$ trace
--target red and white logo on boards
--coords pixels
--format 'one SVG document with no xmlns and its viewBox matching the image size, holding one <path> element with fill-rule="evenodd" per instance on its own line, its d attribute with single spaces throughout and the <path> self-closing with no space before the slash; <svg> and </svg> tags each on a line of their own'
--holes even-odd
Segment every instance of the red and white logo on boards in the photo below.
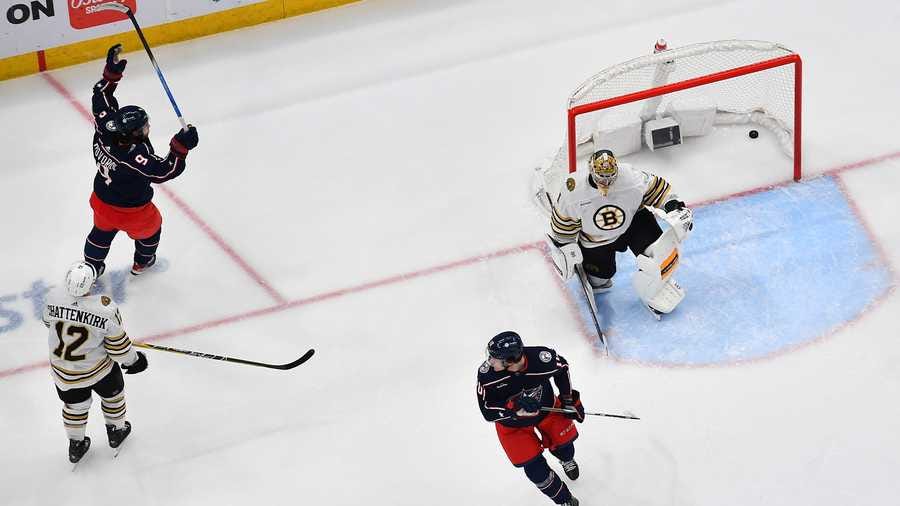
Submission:
<svg viewBox="0 0 900 506">
<path fill-rule="evenodd" d="M 137 0 L 67 0 L 70 24 L 74 29 L 83 29 L 128 19 L 125 14 L 114 10 L 97 10 L 98 5 L 115 2 L 123 4 L 131 8 L 132 12 L 137 12 Z"/>
</svg>

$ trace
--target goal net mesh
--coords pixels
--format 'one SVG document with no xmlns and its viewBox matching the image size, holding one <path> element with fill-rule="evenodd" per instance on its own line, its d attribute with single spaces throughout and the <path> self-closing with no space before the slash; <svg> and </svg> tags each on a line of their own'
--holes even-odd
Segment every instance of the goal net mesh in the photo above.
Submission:
<svg viewBox="0 0 900 506">
<path fill-rule="evenodd" d="M 565 141 L 552 159 L 538 169 L 546 192 L 557 192 L 566 175 L 574 170 L 579 159 L 591 152 L 606 147 L 593 143 L 592 134 L 606 116 L 614 114 L 618 118 L 639 118 L 643 121 L 664 116 L 670 103 L 675 100 L 701 99 L 716 106 L 714 124 L 756 123 L 774 133 L 780 147 L 788 157 L 793 157 L 795 128 L 795 109 L 799 107 L 799 97 L 795 97 L 796 64 L 785 57 L 795 54 L 779 44 L 760 41 L 727 40 L 694 44 L 643 56 L 608 68 L 591 77 L 576 89 L 568 99 L 569 126 Z M 569 157 L 573 144 L 576 150 L 575 157 Z M 762 68 L 774 62 L 781 63 L 770 68 Z M 658 96 L 638 98 L 660 92 Z"/>
</svg>

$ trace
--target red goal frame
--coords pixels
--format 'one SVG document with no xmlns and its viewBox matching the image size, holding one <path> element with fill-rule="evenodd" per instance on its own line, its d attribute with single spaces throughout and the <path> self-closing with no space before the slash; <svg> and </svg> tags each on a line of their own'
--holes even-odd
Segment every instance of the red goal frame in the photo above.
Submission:
<svg viewBox="0 0 900 506">
<path fill-rule="evenodd" d="M 569 173 L 575 172 L 577 164 L 576 159 L 576 116 L 658 96 L 725 80 L 787 65 L 794 65 L 794 106 L 793 153 L 793 180 L 800 181 L 802 174 L 801 165 L 802 83 L 802 60 L 798 54 L 790 54 L 768 60 L 673 83 L 569 108 L 567 113 L 568 117 L 567 137 L 569 165 Z"/>
</svg>

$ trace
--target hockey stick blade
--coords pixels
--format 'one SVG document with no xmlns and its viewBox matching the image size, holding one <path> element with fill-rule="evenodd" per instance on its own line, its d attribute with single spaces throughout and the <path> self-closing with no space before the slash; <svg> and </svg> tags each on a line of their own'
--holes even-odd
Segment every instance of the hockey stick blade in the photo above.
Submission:
<svg viewBox="0 0 900 506">
<path fill-rule="evenodd" d="M 273 368 L 281 370 L 287 370 L 292 369 L 304 363 L 310 359 L 314 355 L 315 351 L 314 349 L 310 349 L 302 356 L 296 360 L 290 363 L 281 365 L 274 366 Z"/>
<path fill-rule="evenodd" d="M 123 4 L 115 2 L 111 2 L 95 6 L 93 11 L 101 11 L 112 10 L 120 12 L 126 14 L 130 11 L 129 7 Z"/>
</svg>

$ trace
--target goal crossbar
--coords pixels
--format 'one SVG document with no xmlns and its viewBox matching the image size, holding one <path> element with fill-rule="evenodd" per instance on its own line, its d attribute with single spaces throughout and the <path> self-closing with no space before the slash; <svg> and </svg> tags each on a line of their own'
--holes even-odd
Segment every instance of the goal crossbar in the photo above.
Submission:
<svg viewBox="0 0 900 506">
<path fill-rule="evenodd" d="M 802 60 L 796 53 L 783 56 L 681 81 L 573 107 L 568 110 L 568 133 L 567 138 L 568 146 L 569 172 L 574 172 L 576 165 L 576 117 L 583 114 L 676 92 L 786 65 L 794 65 L 794 85 L 793 152 L 793 179 L 797 182 L 801 177 L 801 118 Z"/>
</svg>

